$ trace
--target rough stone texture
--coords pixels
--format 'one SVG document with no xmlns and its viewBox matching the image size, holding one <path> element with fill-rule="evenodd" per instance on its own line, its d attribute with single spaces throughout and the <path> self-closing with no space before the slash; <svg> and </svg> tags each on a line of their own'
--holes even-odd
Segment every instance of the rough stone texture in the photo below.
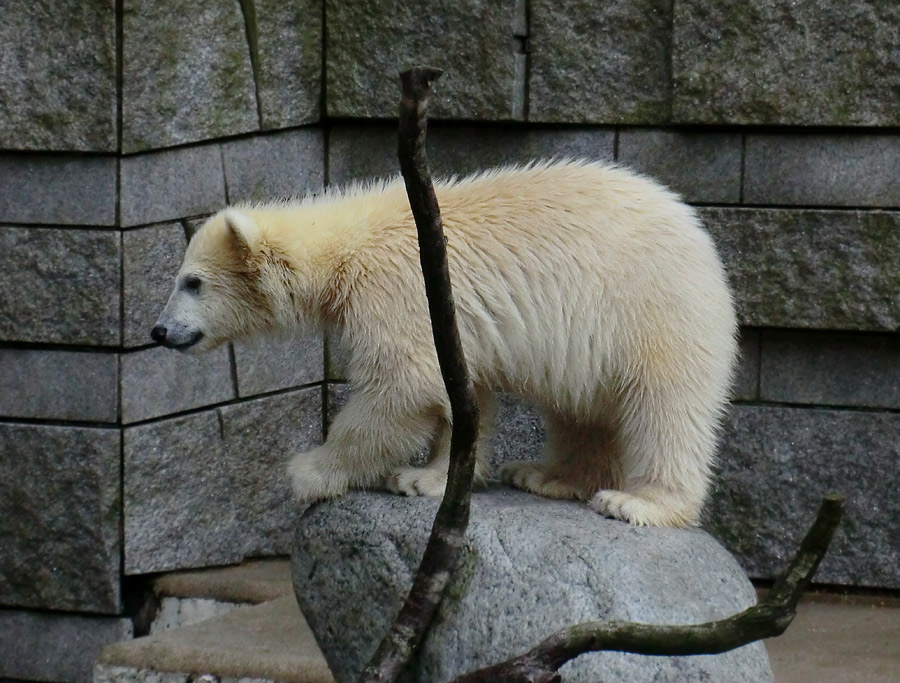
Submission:
<svg viewBox="0 0 900 683">
<path fill-rule="evenodd" d="M 0 339 L 15 341 L 101 345 L 115 345 L 119 344 L 120 298 L 119 293 L 120 271 L 120 236 L 111 231 L 56 229 L 0 228 L 0 327 Z"/>
<path fill-rule="evenodd" d="M 736 297 L 740 323 L 753 326 L 859 330 L 895 330 L 900 328 L 900 270 L 895 266 L 900 260 L 900 212 L 885 212 L 710 208 L 701 210 L 701 215 L 719 247 Z"/>
<path fill-rule="evenodd" d="M 321 113 L 321 102 L 323 3 L 319 0 L 254 0 L 256 15 L 255 38 L 258 43 L 257 49 L 258 65 L 256 76 L 257 95 L 260 105 L 261 122 L 264 129 L 282 128 L 318 121 Z"/>
<path fill-rule="evenodd" d="M 150 331 L 168 299 L 174 286 L 174 278 L 180 266 L 186 246 L 185 232 L 181 223 L 169 223 L 125 232 L 122 237 L 123 261 L 123 285 L 124 307 L 123 335 L 125 347 L 143 346 L 151 343 Z"/>
<path fill-rule="evenodd" d="M 0 27 L 0 79 L 3 95 L 0 99 L 0 149 L 116 151 L 116 67 L 115 0 L 7 0 L 2 5 Z"/>
<path fill-rule="evenodd" d="M 614 132 L 610 129 L 597 128 L 587 129 L 548 128 L 540 129 L 485 126 L 481 127 L 435 125 L 428 128 L 429 164 L 435 175 L 467 174 L 501 165 L 526 163 L 538 158 L 565 157 L 596 159 L 612 161 L 614 154 Z M 380 176 L 399 175 L 396 147 L 396 127 L 375 125 L 349 125 L 332 127 L 329 139 L 329 183 L 340 183 Z"/>
<path fill-rule="evenodd" d="M 749 204 L 789 204 L 835 206 L 900 206 L 900 187 L 895 179 L 900 175 L 900 137 L 883 134 L 849 135 L 805 134 L 749 134 L 746 144 L 745 179 L 745 202 Z"/>
<path fill-rule="evenodd" d="M 496 422 L 496 432 L 492 441 L 493 448 L 492 463 L 495 469 L 505 462 L 541 459 L 545 434 L 545 428 L 543 418 L 539 411 L 525 402 L 508 395 L 499 395 Z"/>
<path fill-rule="evenodd" d="M 56 350 L 0 349 L 0 416 L 116 423 L 118 416 L 118 357 L 113 353 L 72 352 Z"/>
<path fill-rule="evenodd" d="M 0 670 L 0 677 L 19 680 L 56 681 L 78 683 L 91 683 L 93 664 L 103 646 L 133 637 L 130 619 L 43 613 L 30 611 L 0 610 Z"/>
<path fill-rule="evenodd" d="M 761 382 L 761 399 L 787 403 L 900 409 L 900 337 L 893 335 L 876 335 L 817 333 L 772 330 L 762 333 Z"/>
<path fill-rule="evenodd" d="M 224 346 L 208 353 L 198 354 L 185 354 L 158 346 L 134 352 L 123 354 L 121 358 L 122 398 L 122 421 L 126 424 L 222 402 L 235 398 L 228 348 Z"/>
<path fill-rule="evenodd" d="M 233 483 L 228 495 L 241 507 L 243 552 L 247 556 L 286 554 L 290 552 L 292 536 L 300 510 L 294 500 L 286 472 L 287 461 L 298 453 L 306 452 L 322 442 L 322 394 L 319 386 L 307 389 L 221 408 L 225 464 Z"/>
<path fill-rule="evenodd" d="M 897 126 L 900 122 L 894 75 L 900 67 L 900 38 L 895 30 L 900 21 L 900 4 L 878 0 L 826 0 L 814 3 L 787 3 L 777 0 L 728 0 L 712 3 L 701 0 L 680 0 L 675 4 L 673 50 L 674 117 L 676 121 L 694 123 Z"/>
<path fill-rule="evenodd" d="M 254 79 L 244 19 L 239 2 L 199 3 L 188 0 L 177 0 L 160 4 L 151 0 L 126 0 L 123 9 L 123 82 L 122 101 L 123 117 L 122 146 L 125 153 L 169 146 L 252 131 L 259 127 Z"/>
<path fill-rule="evenodd" d="M 125 227 L 211 213 L 224 207 L 226 201 L 222 159 L 219 145 L 214 144 L 122 158 L 120 165 L 120 202 L 121 224 Z"/>
<path fill-rule="evenodd" d="M 322 338 L 299 337 L 280 339 L 279 338 L 263 339 L 253 342 L 234 344 L 238 391 L 239 396 L 244 397 L 322 381 L 324 374 L 324 352 Z"/>
<path fill-rule="evenodd" d="M 724 431 L 719 462 L 721 472 L 706 510 L 704 526 L 735 554 L 752 577 L 772 577 L 783 569 L 815 515 L 822 496 L 834 491 L 848 496 L 845 517 L 815 578 L 818 583 L 900 588 L 900 519 L 896 503 L 900 479 L 900 415 L 892 413 L 753 406 L 733 406 Z"/>
<path fill-rule="evenodd" d="M 576 0 L 566 3 L 565 8 L 550 0 L 533 0 L 530 4 L 530 40 L 529 121 L 656 124 L 669 121 L 671 105 L 670 65 L 672 4 L 669 0 L 616 0 L 600 3 L 589 0 Z"/>
<path fill-rule="evenodd" d="M 740 356 L 737 367 L 732 390 L 732 398 L 736 400 L 756 400 L 759 396 L 760 374 L 760 334 L 759 330 L 743 328 L 740 333 L 739 344 Z"/>
<path fill-rule="evenodd" d="M 113 613 L 120 611 L 120 488 L 119 433 L 116 429 L 95 429 L 5 423 L 0 426 L 0 552 L 0 604 L 21 607 Z"/>
<path fill-rule="evenodd" d="M 355 3 L 326 0 L 326 34 L 327 112 L 329 116 L 396 118 L 399 99 L 399 72 L 416 64 L 426 64 L 443 69 L 445 73 L 434 87 L 428 114 L 434 118 L 459 118 L 481 120 L 504 120 L 512 118 L 517 91 L 525 86 L 517 78 L 513 34 L 516 0 L 470 0 L 462 4 L 451 0 L 434 0 L 413 4 L 397 0 L 387 0 L 377 3 Z"/>
<path fill-rule="evenodd" d="M 648 129 L 626 129 L 619 132 L 618 149 L 618 161 L 656 179 L 681 195 L 685 201 L 693 203 L 736 203 L 740 200 L 742 143 L 740 133 L 692 132 L 682 132 Z"/>
<path fill-rule="evenodd" d="M 323 135 L 321 129 L 304 129 L 273 135 L 259 136 L 222 143 L 222 149 L 229 204 L 245 201 L 263 201 L 303 195 L 307 192 L 320 190 L 324 182 L 324 148 Z"/>
<path fill-rule="evenodd" d="M 79 156 L 0 153 L 0 187 L 4 188 L 0 196 L 0 222 L 69 225 L 92 225 L 113 226 L 116 220 L 116 159 L 106 156 Z"/>
<path fill-rule="evenodd" d="M 132 574 L 233 563 L 249 556 L 289 553 L 291 537 L 299 512 L 288 487 L 286 464 L 292 455 L 309 450 L 322 441 L 321 389 L 315 387 L 125 429 L 125 573 Z"/>
<path fill-rule="evenodd" d="M 234 485 L 224 461 L 225 456 L 219 419 L 215 409 L 197 414 L 124 429 L 124 516 L 125 574 L 144 573 L 231 563 L 243 560 L 243 542 L 240 531 L 240 511 L 246 501 L 234 495 Z"/>
<path fill-rule="evenodd" d="M 755 603 L 755 592 L 732 557 L 709 536 L 700 531 L 632 527 L 603 518 L 579 503 L 554 501 L 515 491 L 497 489 L 473 495 L 472 514 L 461 564 L 431 630 L 409 671 L 408 681 L 445 681 L 460 673 L 497 662 L 524 651 L 559 628 L 591 620 L 625 619 L 653 623 L 698 623 L 726 617 Z M 335 501 L 310 507 L 297 528 L 292 565 L 296 596 L 337 681 L 353 681 L 371 654 L 406 595 L 428 535 L 439 500 L 375 494 L 351 494 Z M 758 643 L 715 657 L 658 658 L 616 653 L 587 654 L 561 669 L 565 681 L 690 680 L 767 681 L 772 679 L 763 644 Z"/>
</svg>

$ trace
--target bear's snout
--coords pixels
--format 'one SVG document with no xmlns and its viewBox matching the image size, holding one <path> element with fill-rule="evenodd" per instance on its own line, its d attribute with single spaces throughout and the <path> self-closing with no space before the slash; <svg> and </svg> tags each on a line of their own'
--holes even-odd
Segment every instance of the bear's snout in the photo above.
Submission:
<svg viewBox="0 0 900 683">
<path fill-rule="evenodd" d="M 157 343 L 163 345 L 166 343 L 167 329 L 164 325 L 155 325 L 152 329 L 150 333 L 152 339 Z"/>
</svg>

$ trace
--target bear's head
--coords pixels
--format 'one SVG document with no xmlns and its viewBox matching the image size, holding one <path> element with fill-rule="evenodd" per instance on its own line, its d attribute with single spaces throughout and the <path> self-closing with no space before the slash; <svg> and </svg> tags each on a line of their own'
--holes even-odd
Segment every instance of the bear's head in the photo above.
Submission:
<svg viewBox="0 0 900 683">
<path fill-rule="evenodd" d="M 196 352 L 210 350 L 227 341 L 248 337 L 275 328 L 272 288 L 266 284 L 272 278 L 273 252 L 264 240 L 260 228 L 247 213 L 233 209 L 226 209 L 213 217 L 197 231 L 188 245 L 183 263 L 176 277 L 174 290 L 151 332 L 152 339 L 159 344 L 182 351 Z"/>
</svg>

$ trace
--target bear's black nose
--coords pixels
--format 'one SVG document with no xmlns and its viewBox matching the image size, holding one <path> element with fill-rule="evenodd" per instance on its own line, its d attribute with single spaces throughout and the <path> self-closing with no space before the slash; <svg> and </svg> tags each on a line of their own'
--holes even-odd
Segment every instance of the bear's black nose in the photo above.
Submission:
<svg viewBox="0 0 900 683">
<path fill-rule="evenodd" d="M 151 331 L 151 336 L 154 341 L 160 344 L 164 344 L 166 339 L 167 331 L 166 327 L 161 325 L 156 325 Z"/>
</svg>

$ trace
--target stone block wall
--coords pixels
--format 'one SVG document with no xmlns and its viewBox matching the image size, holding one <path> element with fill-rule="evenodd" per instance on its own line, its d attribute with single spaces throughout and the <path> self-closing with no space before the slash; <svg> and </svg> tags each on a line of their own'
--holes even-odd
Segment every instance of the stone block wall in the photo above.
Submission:
<svg viewBox="0 0 900 683">
<path fill-rule="evenodd" d="M 372 175 L 393 174 L 397 70 L 419 61 L 446 69 L 436 88 L 430 152 L 434 169 L 446 175 L 551 155 L 614 160 L 659 178 L 697 206 L 723 253 L 739 304 L 743 357 L 733 407 L 722 436 L 719 480 L 704 523 L 735 552 L 753 577 L 768 578 L 781 566 L 821 495 L 836 488 L 849 496 L 847 520 L 817 578 L 835 584 L 900 589 L 900 294 L 900 144 L 895 74 L 900 68 L 900 6 L 878 0 L 824 0 L 813 5 L 775 0 L 617 0 L 609 2 L 523 0 L 350 3 L 331 0 L 77 0 L 8 0 L 0 5 L 0 543 L 0 648 L 0 678 L 62 680 L 81 679 L 98 644 L 130 632 L 124 577 L 285 552 L 294 514 L 281 471 L 287 456 L 321 441 L 329 417 L 347 391 L 339 381 L 341 351 L 319 339 L 287 339 L 234 345 L 198 358 L 153 348 L 146 333 L 166 299 L 186 241 L 206 216 L 230 202 L 289 196 Z M 532 411 L 505 400 L 496 445 L 498 461 L 539 454 L 542 425 Z M 29 655 L 41 634 L 76 632 L 85 639 L 64 670 Z"/>
</svg>

